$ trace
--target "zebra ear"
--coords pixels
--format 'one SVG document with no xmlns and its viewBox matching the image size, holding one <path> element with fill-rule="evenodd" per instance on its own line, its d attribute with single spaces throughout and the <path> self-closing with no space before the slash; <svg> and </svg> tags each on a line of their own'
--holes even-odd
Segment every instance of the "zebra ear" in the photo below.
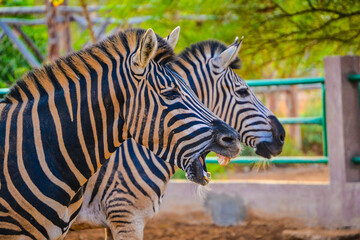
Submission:
<svg viewBox="0 0 360 240">
<path fill-rule="evenodd" d="M 218 56 L 214 58 L 214 63 L 224 68 L 228 67 L 236 58 L 241 47 L 242 42 L 244 37 L 238 42 L 238 37 L 236 37 L 236 38 L 233 44 L 232 44 Z"/>
<path fill-rule="evenodd" d="M 154 32 L 150 27 L 143 36 L 140 42 L 140 45 L 133 59 L 133 64 L 139 66 L 140 68 L 145 69 L 149 62 L 153 57 L 157 49 L 157 40 L 156 36 Z"/>
<path fill-rule="evenodd" d="M 179 26 L 175 28 L 165 39 L 169 44 L 172 48 L 173 49 L 175 49 L 175 47 L 178 41 L 180 30 L 180 26 Z"/>
</svg>

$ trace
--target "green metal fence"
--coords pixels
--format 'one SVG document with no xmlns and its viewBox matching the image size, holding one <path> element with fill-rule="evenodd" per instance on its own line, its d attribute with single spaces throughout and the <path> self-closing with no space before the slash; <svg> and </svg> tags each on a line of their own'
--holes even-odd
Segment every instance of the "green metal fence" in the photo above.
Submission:
<svg viewBox="0 0 360 240">
<path fill-rule="evenodd" d="M 6 94 L 9 90 L 8 88 L 3 88 L 1 89 L 0 87 L 0 97 L 1 97 Z"/>
<path fill-rule="evenodd" d="M 272 158 L 271 162 L 279 164 L 293 164 L 316 163 L 328 163 L 327 154 L 327 146 L 326 123 L 325 94 L 325 81 L 324 77 L 313 77 L 311 78 L 294 78 L 258 80 L 251 80 L 247 81 L 248 85 L 252 87 L 276 86 L 285 85 L 316 84 L 317 83 L 321 84 L 322 94 L 322 115 L 315 117 L 305 117 L 283 118 L 278 118 L 282 124 L 314 124 L 322 126 L 323 134 L 323 144 L 324 156 L 314 157 L 295 157 L 285 156 Z M 231 160 L 232 163 L 240 163 L 247 164 L 252 163 L 258 161 L 263 161 L 264 159 L 257 157 L 242 157 Z M 209 163 L 213 161 L 213 159 L 209 159 Z"/>
<path fill-rule="evenodd" d="M 272 158 L 271 163 L 284 164 L 305 164 L 321 163 L 325 164 L 328 163 L 327 152 L 326 118 L 325 97 L 326 92 L 325 89 L 325 81 L 324 77 L 315 77 L 311 78 L 293 78 L 257 80 L 248 80 L 247 82 L 250 87 L 278 86 L 283 85 L 292 85 L 309 84 L 313 84 L 320 83 L 322 91 L 322 116 L 312 117 L 280 118 L 279 120 L 284 124 L 316 124 L 322 126 L 323 132 L 323 142 L 324 156 L 314 157 L 297 157 L 285 156 Z M 259 161 L 264 161 L 264 159 L 259 157 L 237 157 L 239 158 L 232 159 L 230 163 L 243 164 L 250 164 Z M 360 74 L 349 75 L 349 80 L 353 82 L 360 82 Z M 217 163 L 216 157 L 207 157 L 206 160 L 207 163 Z M 10 90 L 6 88 L 0 90 L 0 98 Z M 354 163 L 360 163 L 360 156 L 352 159 Z"/>
</svg>

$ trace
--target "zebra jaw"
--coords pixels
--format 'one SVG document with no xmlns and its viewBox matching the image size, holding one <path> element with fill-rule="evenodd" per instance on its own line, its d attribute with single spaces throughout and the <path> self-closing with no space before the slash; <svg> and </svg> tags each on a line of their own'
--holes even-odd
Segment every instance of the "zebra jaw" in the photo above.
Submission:
<svg viewBox="0 0 360 240">
<path fill-rule="evenodd" d="M 211 180 L 211 172 L 207 172 L 203 169 L 203 175 L 206 182 L 209 183 Z M 205 163 L 205 159 L 204 159 L 205 157 L 200 156 L 199 159 L 201 162 L 203 166 L 204 169 L 204 166 L 206 166 Z"/>
</svg>

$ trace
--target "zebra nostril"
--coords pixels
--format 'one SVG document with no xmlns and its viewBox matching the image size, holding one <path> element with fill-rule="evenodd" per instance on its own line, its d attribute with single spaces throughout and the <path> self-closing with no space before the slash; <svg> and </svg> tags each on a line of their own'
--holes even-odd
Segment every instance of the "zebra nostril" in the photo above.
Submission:
<svg viewBox="0 0 360 240">
<path fill-rule="evenodd" d="M 283 144 L 285 139 L 285 135 L 284 134 L 280 134 L 279 137 L 280 142 Z"/>
<path fill-rule="evenodd" d="M 225 136 L 220 139 L 223 144 L 224 142 L 224 145 L 230 145 L 234 143 L 235 139 L 231 137 Z"/>
</svg>

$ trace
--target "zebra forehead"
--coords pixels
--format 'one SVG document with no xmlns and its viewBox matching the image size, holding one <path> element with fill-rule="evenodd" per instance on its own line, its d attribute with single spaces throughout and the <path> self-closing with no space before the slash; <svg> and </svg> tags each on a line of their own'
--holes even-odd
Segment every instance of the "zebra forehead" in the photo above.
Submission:
<svg viewBox="0 0 360 240">
<path fill-rule="evenodd" d="M 233 82 L 237 85 L 243 86 L 247 86 L 247 84 L 242 77 L 241 78 L 238 74 L 237 75 L 235 71 L 229 70 L 228 72 L 227 70 L 226 78 L 227 78 L 232 82 Z"/>
<path fill-rule="evenodd" d="M 214 58 L 227 49 L 227 46 L 221 42 L 216 40 L 206 40 L 208 41 L 203 41 L 190 45 L 190 47 L 187 47 L 184 51 L 179 54 L 179 58 L 184 60 L 187 61 L 193 61 L 194 57 L 192 56 L 197 56 L 201 59 L 205 57 L 207 59 Z M 241 61 L 239 57 L 237 57 L 231 62 L 232 63 L 228 66 L 233 69 L 240 69 L 241 67 Z M 175 62 L 180 60 L 175 60 Z"/>
</svg>

